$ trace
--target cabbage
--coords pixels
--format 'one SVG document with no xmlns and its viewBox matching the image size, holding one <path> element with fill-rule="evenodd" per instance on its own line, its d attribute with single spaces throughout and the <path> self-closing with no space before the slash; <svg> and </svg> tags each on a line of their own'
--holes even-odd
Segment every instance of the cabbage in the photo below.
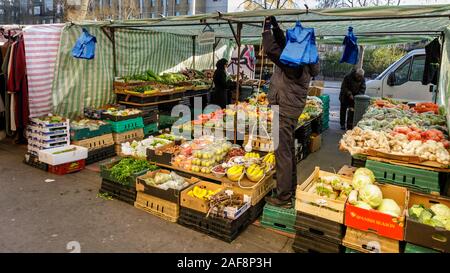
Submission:
<svg viewBox="0 0 450 273">
<path fill-rule="evenodd" d="M 381 203 L 378 207 L 377 210 L 383 213 L 388 214 L 394 217 L 399 217 L 401 214 L 401 210 L 397 203 L 394 200 L 390 199 L 383 199 Z"/>
<path fill-rule="evenodd" d="M 439 226 L 444 228 L 448 221 L 449 223 L 450 219 L 449 221 L 450 218 L 446 218 L 442 216 L 438 215 L 436 215 L 432 217 L 432 221 L 433 220 L 437 221 L 443 224 Z"/>
<path fill-rule="evenodd" d="M 433 211 L 434 214 L 437 215 L 441 216 L 445 218 L 450 218 L 450 210 L 446 205 L 442 204 L 435 204 L 430 207 L 431 211 Z"/>
<path fill-rule="evenodd" d="M 373 184 L 374 181 L 375 183 L 375 177 L 374 173 L 369 169 L 367 168 L 359 168 L 355 171 L 354 176 L 358 176 L 361 175 L 370 177 L 370 178 Z"/>
<path fill-rule="evenodd" d="M 381 203 L 383 198 L 382 193 L 379 187 L 373 184 L 369 184 L 365 186 L 359 191 L 359 199 L 367 203 L 373 208 L 374 208 L 378 207 Z"/>
<path fill-rule="evenodd" d="M 358 200 L 358 191 L 354 190 L 350 192 L 348 200 L 349 203 L 354 205 L 358 202 L 357 198 Z"/>
<path fill-rule="evenodd" d="M 433 218 L 433 213 L 426 209 L 424 209 L 419 216 L 419 222 L 423 223 L 427 223 L 425 222 L 431 220 L 432 216 Z"/>
<path fill-rule="evenodd" d="M 352 182 L 353 187 L 358 190 L 363 188 L 364 186 L 369 184 L 373 184 L 375 180 L 375 176 L 374 176 L 373 172 L 366 168 L 360 168 L 355 171 Z"/>
<path fill-rule="evenodd" d="M 361 201 L 357 201 L 355 204 L 355 206 L 363 209 L 370 210 L 373 208 L 368 204 L 365 202 Z"/>
<path fill-rule="evenodd" d="M 448 222 L 445 224 L 445 229 L 450 231 L 450 221 L 446 221 Z"/>
<path fill-rule="evenodd" d="M 316 189 L 315 187 L 316 193 L 320 196 L 325 196 L 331 198 L 334 196 L 335 198 L 335 194 L 332 187 L 330 185 L 323 183 L 316 183 Z"/>
<path fill-rule="evenodd" d="M 420 205 L 413 205 L 409 210 L 409 216 L 415 219 L 418 219 L 421 213 L 425 208 L 422 204 Z"/>
</svg>

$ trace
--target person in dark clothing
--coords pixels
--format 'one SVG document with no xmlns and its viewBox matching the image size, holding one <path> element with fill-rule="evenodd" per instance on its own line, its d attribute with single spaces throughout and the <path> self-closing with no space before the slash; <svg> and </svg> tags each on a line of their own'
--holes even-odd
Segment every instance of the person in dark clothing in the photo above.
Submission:
<svg viewBox="0 0 450 273">
<path fill-rule="evenodd" d="M 298 123 L 298 119 L 303 111 L 306 101 L 309 84 L 312 76 L 318 75 L 319 71 L 319 65 L 317 64 L 294 67 L 288 66 L 280 62 L 280 57 L 286 44 L 286 39 L 284 33 L 279 27 L 274 15 L 265 19 L 264 31 L 262 34 L 264 51 L 268 57 L 276 66 L 270 82 L 270 90 L 268 94 L 268 98 L 270 105 L 279 105 L 279 137 L 278 146 L 275 151 L 276 163 L 277 189 L 276 197 L 266 197 L 266 202 L 276 206 L 288 207 L 292 207 L 292 198 L 295 197 L 295 192 L 297 185 L 297 177 L 295 153 L 295 129 Z"/>
<path fill-rule="evenodd" d="M 214 72 L 213 79 L 215 89 L 213 94 L 212 95 L 212 102 L 217 105 L 218 105 L 222 108 L 226 108 L 226 105 L 229 103 L 228 98 L 228 89 L 229 83 L 228 85 L 227 78 L 226 69 L 228 65 L 228 60 L 227 60 L 223 58 L 216 62 L 216 71 Z"/>
<path fill-rule="evenodd" d="M 365 93 L 366 87 L 364 76 L 364 69 L 352 69 L 352 71 L 344 77 L 341 87 L 339 98 L 341 104 L 340 109 L 340 124 L 342 130 L 351 130 L 353 127 L 354 105 L 354 96 L 361 95 Z"/>
<path fill-rule="evenodd" d="M 426 51 L 425 59 L 425 63 L 423 76 L 422 83 L 423 85 L 432 84 L 436 85 L 438 80 L 439 68 L 440 61 L 441 55 L 441 47 L 438 37 L 431 42 L 425 46 L 425 53 Z"/>
</svg>

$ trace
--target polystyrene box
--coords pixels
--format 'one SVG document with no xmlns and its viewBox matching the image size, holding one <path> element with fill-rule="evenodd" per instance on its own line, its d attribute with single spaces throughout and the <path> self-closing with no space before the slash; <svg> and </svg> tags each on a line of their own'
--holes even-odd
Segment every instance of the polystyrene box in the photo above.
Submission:
<svg viewBox="0 0 450 273">
<path fill-rule="evenodd" d="M 73 145 L 66 146 L 44 150 L 40 150 L 38 153 L 39 157 L 39 161 L 46 163 L 50 165 L 58 165 L 66 163 L 80 160 L 88 158 L 88 149 L 84 147 Z M 76 148 L 72 151 L 70 150 Z"/>
</svg>

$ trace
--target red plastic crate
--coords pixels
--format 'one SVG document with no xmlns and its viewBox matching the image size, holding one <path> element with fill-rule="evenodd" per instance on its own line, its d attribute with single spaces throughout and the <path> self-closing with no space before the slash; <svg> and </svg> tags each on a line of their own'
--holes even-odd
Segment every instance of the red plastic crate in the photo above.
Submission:
<svg viewBox="0 0 450 273">
<path fill-rule="evenodd" d="M 48 171 L 51 173 L 59 175 L 63 175 L 79 171 L 85 168 L 85 159 L 67 163 L 53 166 L 51 165 L 48 166 Z"/>
</svg>

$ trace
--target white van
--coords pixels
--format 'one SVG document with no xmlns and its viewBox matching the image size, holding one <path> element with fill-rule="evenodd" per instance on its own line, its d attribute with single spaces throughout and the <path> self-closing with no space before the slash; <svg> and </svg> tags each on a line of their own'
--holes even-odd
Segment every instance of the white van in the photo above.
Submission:
<svg viewBox="0 0 450 273">
<path fill-rule="evenodd" d="M 396 99 L 409 102 L 417 102 L 432 101 L 433 97 L 433 84 L 422 85 L 422 80 L 425 62 L 425 49 L 418 49 L 411 51 L 403 57 L 391 65 L 384 71 L 374 79 L 366 82 L 366 95 L 373 97 L 384 97 Z"/>
</svg>

